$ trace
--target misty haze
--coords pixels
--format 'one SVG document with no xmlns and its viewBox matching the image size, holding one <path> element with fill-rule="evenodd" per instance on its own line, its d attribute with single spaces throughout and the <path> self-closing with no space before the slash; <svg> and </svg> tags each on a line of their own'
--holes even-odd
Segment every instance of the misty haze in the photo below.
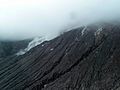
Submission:
<svg viewBox="0 0 120 90">
<path fill-rule="evenodd" d="M 120 9 L 120 0 L 0 0 L 0 90 L 120 90 Z"/>
<path fill-rule="evenodd" d="M 29 3 L 28 0 L 0 0 L 0 39 L 11 40 L 21 40 L 28 38 L 32 38 L 38 36 L 43 36 L 47 39 L 51 39 L 59 35 L 59 32 L 69 28 L 77 26 L 84 25 L 100 21 L 117 20 L 119 19 L 120 15 L 120 10 L 119 12 L 120 4 L 119 6 L 120 1 L 118 0 L 29 0 Z"/>
</svg>

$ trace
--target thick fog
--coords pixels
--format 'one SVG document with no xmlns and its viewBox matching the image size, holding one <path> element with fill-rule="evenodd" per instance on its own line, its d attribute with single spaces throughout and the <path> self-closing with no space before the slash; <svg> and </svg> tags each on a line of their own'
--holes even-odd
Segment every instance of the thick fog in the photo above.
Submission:
<svg viewBox="0 0 120 90">
<path fill-rule="evenodd" d="M 105 21 L 114 20 L 118 20 L 120 16 L 120 0 L 0 0 L 0 39 L 3 40 L 18 40 L 35 37 L 38 36 L 43 36 L 48 39 L 51 39 L 57 36 L 60 32 L 65 30 L 65 29 L 73 27 L 79 25 L 84 25 L 92 23 L 99 21 Z"/>
</svg>

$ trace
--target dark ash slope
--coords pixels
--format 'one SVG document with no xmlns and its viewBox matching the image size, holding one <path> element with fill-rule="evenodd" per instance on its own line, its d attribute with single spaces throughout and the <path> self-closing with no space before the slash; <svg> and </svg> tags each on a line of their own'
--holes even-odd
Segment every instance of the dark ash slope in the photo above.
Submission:
<svg viewBox="0 0 120 90">
<path fill-rule="evenodd" d="M 105 24 L 107 25 L 102 26 L 102 28 L 98 26 L 92 26 L 94 25 L 89 26 L 83 31 L 83 27 L 67 32 L 60 36 L 50 41 L 42 43 L 42 44 L 34 48 L 29 52 L 22 56 L 14 58 L 12 56 L 9 60 L 8 58 L 3 61 L 0 62 L 0 90 L 119 90 L 120 88 L 120 25 L 109 25 Z"/>
</svg>

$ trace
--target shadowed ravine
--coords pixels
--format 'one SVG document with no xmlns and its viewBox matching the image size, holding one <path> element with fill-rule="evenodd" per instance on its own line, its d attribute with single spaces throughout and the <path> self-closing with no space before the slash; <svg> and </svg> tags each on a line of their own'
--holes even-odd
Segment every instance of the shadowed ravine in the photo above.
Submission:
<svg viewBox="0 0 120 90">
<path fill-rule="evenodd" d="M 118 24 L 115 25 L 111 24 L 107 24 L 103 25 L 92 25 L 85 27 L 78 28 L 65 33 L 50 41 L 46 41 L 32 49 L 30 51 L 23 55 L 19 56 L 12 55 L 6 58 L 0 60 L 0 90 L 119 90 L 120 88 L 120 34 L 120 25 Z"/>
</svg>

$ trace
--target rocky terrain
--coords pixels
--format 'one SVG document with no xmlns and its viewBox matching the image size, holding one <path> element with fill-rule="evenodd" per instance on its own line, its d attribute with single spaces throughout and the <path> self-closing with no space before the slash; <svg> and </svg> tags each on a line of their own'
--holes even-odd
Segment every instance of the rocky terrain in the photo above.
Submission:
<svg viewBox="0 0 120 90">
<path fill-rule="evenodd" d="M 48 41 L 46 41 L 37 46 L 33 48 L 25 54 L 20 56 L 16 56 L 12 55 L 9 57 L 0 60 L 0 90 L 120 90 L 120 25 L 118 24 L 105 24 L 101 25 L 91 25 L 84 27 L 77 28 L 68 32 L 66 32 L 63 34 L 52 40 Z"/>
</svg>

